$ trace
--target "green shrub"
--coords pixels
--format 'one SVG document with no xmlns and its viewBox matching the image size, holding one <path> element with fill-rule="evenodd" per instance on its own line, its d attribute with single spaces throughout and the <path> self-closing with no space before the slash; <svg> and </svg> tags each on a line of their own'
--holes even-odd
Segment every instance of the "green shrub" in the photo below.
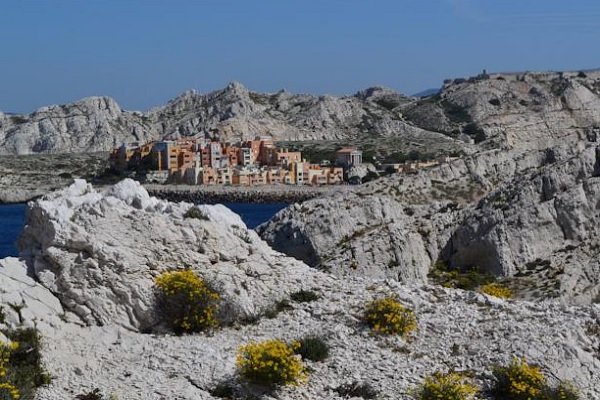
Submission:
<svg viewBox="0 0 600 400">
<path fill-rule="evenodd" d="M 235 389 L 233 385 L 229 382 L 219 382 L 216 386 L 209 390 L 209 393 L 214 397 L 225 399 L 232 399 L 236 398 L 235 395 Z"/>
<path fill-rule="evenodd" d="M 375 333 L 388 334 L 396 334 L 405 336 L 416 329 L 417 325 L 416 317 L 413 312 L 405 307 L 393 296 L 377 299 L 367 304 L 364 315 L 364 319 L 367 324 Z"/>
<path fill-rule="evenodd" d="M 315 361 L 324 361 L 329 355 L 329 345 L 321 338 L 317 336 L 306 336 L 298 341 L 298 346 L 296 350 L 296 354 L 298 354 L 304 359 Z"/>
<path fill-rule="evenodd" d="M 310 302 L 315 301 L 319 299 L 319 295 L 313 291 L 307 290 L 301 290 L 299 291 L 291 294 L 290 297 L 291 300 L 298 303 Z"/>
<path fill-rule="evenodd" d="M 259 342 L 254 342 L 241 346 L 238 352 L 236 364 L 241 377 L 252 383 L 268 386 L 279 385 L 294 385 L 299 384 L 305 381 L 307 376 L 303 363 L 295 353 L 295 346 L 291 346 L 283 341 L 276 339 Z"/>
<path fill-rule="evenodd" d="M 443 373 L 437 372 L 432 375 L 427 377 L 416 391 L 414 397 L 418 400 L 472 400 L 478 392 L 478 388 L 470 382 L 470 379 L 464 375 L 456 372 Z"/>
<path fill-rule="evenodd" d="M 155 281 L 158 292 L 158 304 L 161 315 L 176 333 L 182 333 L 197 332 L 218 326 L 217 311 L 221 296 L 208 285 L 191 270 L 171 271 L 162 273 Z"/>
<path fill-rule="evenodd" d="M 348 398 L 354 398 L 359 397 L 365 399 L 375 399 L 379 393 L 368 383 L 363 383 L 355 381 L 355 382 L 344 384 L 334 389 L 341 397 Z"/>
<path fill-rule="evenodd" d="M 194 206 L 189 209 L 188 209 L 184 215 L 184 218 L 193 218 L 203 220 L 209 220 L 209 217 L 199 208 L 195 206 Z"/>
</svg>

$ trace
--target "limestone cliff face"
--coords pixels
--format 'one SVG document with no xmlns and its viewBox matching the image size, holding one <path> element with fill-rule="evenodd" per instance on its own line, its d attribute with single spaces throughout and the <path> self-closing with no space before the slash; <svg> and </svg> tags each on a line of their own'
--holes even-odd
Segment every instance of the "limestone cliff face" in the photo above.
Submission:
<svg viewBox="0 0 600 400">
<path fill-rule="evenodd" d="M 526 278 L 531 291 L 542 295 L 568 297 L 587 302 L 600 301 L 600 259 L 597 254 L 600 216 L 598 209 L 600 202 L 600 149 L 592 147 L 567 160 L 556 161 L 534 171 L 525 173 L 512 181 L 502 185 L 480 201 L 453 233 L 448 245 L 447 257 L 455 266 L 467 266 L 478 265 L 497 275 Z"/>
</svg>

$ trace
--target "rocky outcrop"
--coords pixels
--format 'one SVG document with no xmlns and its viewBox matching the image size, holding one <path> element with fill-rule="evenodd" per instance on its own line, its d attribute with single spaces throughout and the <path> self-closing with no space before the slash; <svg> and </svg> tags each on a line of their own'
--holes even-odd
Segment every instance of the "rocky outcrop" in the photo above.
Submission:
<svg viewBox="0 0 600 400">
<path fill-rule="evenodd" d="M 406 118 L 424 129 L 441 132 L 456 136 L 464 133 L 486 148 L 538 149 L 558 145 L 569 140 L 579 140 L 598 135 L 600 126 L 600 71 L 591 71 L 586 73 L 574 72 L 505 74 L 496 74 L 489 76 L 481 76 L 467 80 L 455 80 L 445 85 L 440 94 L 401 107 Z"/>
<path fill-rule="evenodd" d="M 71 187 L 34 202 L 27 213 L 25 229 L 19 243 L 22 257 L 26 260 L 36 279 L 56 295 L 65 308 L 86 324 L 103 325 L 112 323 L 136 330 L 147 330 L 156 325 L 153 298 L 154 278 L 163 271 L 175 268 L 190 267 L 224 291 L 230 313 L 241 319 L 249 319 L 266 309 L 274 299 L 285 294 L 285 282 L 296 285 L 303 281 L 310 282 L 310 274 L 306 273 L 304 265 L 289 259 L 271 250 L 252 230 L 248 230 L 241 219 L 223 206 L 200 206 L 207 219 L 184 218 L 184 214 L 192 205 L 188 203 L 171 203 L 153 198 L 136 181 L 126 180 L 104 191 L 97 191 L 84 181 L 78 179 Z M 247 278 L 261 276 L 263 283 L 248 285 Z M 279 287 L 271 287 L 267 282 L 279 282 Z"/>
<path fill-rule="evenodd" d="M 43 107 L 28 115 L 12 115 L 0 122 L 0 154 L 62 153 L 68 153 L 108 151 L 124 142 L 140 141 L 145 142 L 155 137 L 150 126 L 144 123 L 144 119 L 136 114 L 123 111 L 114 100 L 106 97 L 89 97 L 72 104 Z"/>
<path fill-rule="evenodd" d="M 513 277 L 521 295 L 528 297 L 560 297 L 571 301 L 588 302 L 597 301 L 600 277 L 593 249 L 597 247 L 595 202 L 599 200 L 595 186 L 598 174 L 595 145 L 586 140 L 560 146 L 532 151 L 513 151 L 490 150 L 410 175 L 400 175 L 374 181 L 357 189 L 354 194 L 313 200 L 283 210 L 257 229 L 262 237 L 276 249 L 304 261 L 312 266 L 342 275 L 357 275 L 392 278 L 405 282 L 424 282 L 431 266 L 437 261 L 444 261 L 456 268 L 478 267 L 500 277 Z"/>
<path fill-rule="evenodd" d="M 448 246 L 448 256 L 453 265 L 462 266 L 476 265 L 497 275 L 527 277 L 533 289 L 550 296 L 564 296 L 587 302 L 600 301 L 600 260 L 597 253 L 600 217 L 597 206 L 600 199 L 600 165 L 598 148 L 588 148 L 575 157 L 558 162 L 554 162 L 533 172 L 529 172 L 506 184 L 502 185 L 480 201 L 454 232 Z"/>
<path fill-rule="evenodd" d="M 316 270 L 270 249 L 254 232 L 246 230 L 239 218 L 222 206 L 200 206 L 207 219 L 183 219 L 190 204 L 171 203 L 150 197 L 143 188 L 128 179 L 111 188 L 97 190 L 82 181 L 30 204 L 27 226 L 20 243 L 23 259 L 0 260 L 0 301 L 21 304 L 20 315 L 11 308 L 8 315 L 9 324 L 34 324 L 42 331 L 44 364 L 53 378 L 51 384 L 38 390 L 37 399 L 63 399 L 98 388 L 105 394 L 130 399 L 172 398 L 193 399 L 214 399 L 210 392 L 220 383 L 229 382 L 241 393 L 250 389 L 238 383 L 235 367 L 236 348 L 250 341 L 277 338 L 291 340 L 307 335 L 321 335 L 331 347 L 330 357 L 323 362 L 306 361 L 312 372 L 306 385 L 278 389 L 269 396 L 284 399 L 342 399 L 334 388 L 357 381 L 371 384 L 382 398 L 402 398 L 427 375 L 439 370 L 472 370 L 478 384 L 489 384 L 491 366 L 508 362 L 517 355 L 539 364 L 552 379 L 573 380 L 587 399 L 600 397 L 596 383 L 600 377 L 599 338 L 590 327 L 600 323 L 600 310 L 597 305 L 569 306 L 554 302 L 508 302 L 477 293 L 429 286 L 406 285 L 394 280 L 376 280 L 357 277 L 340 278 Z M 160 270 L 188 266 L 216 285 L 226 300 L 228 316 L 259 316 L 261 308 L 269 307 L 301 289 L 315 291 L 320 299 L 305 303 L 290 302 L 284 310 L 268 318 L 255 318 L 255 323 L 227 326 L 209 334 L 177 336 L 139 332 L 156 323 L 152 315 L 152 281 Z M 366 303 L 373 298 L 392 294 L 416 312 L 419 328 L 410 340 L 372 335 L 359 321 Z M 409 218 L 410 210 L 395 211 L 394 202 L 382 200 L 379 209 L 386 210 L 386 218 Z"/>
<path fill-rule="evenodd" d="M 56 327 L 61 325 L 61 316 L 65 313 L 59 301 L 48 289 L 41 285 L 28 275 L 26 266 L 18 258 L 5 258 L 0 260 L 0 313 L 3 317 L 0 323 L 0 327 L 13 328 L 51 326 Z"/>
</svg>

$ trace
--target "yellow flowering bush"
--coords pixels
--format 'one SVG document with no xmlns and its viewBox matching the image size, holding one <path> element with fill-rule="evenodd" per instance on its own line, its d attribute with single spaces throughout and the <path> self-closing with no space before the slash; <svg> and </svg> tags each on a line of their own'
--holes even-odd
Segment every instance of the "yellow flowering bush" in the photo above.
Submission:
<svg viewBox="0 0 600 400">
<path fill-rule="evenodd" d="M 364 320 L 372 329 L 375 333 L 388 334 L 396 334 L 405 336 L 416 329 L 417 325 L 417 321 L 413 312 L 405 307 L 393 296 L 377 299 L 369 303 L 366 307 L 364 315 Z"/>
<path fill-rule="evenodd" d="M 494 391 L 499 397 L 508 398 L 512 400 L 531 400 L 542 399 L 547 386 L 546 378 L 539 367 L 528 364 L 525 359 L 514 358 L 508 366 L 494 368 L 493 373 L 496 381 Z"/>
<path fill-rule="evenodd" d="M 240 347 L 237 356 L 237 366 L 241 376 L 249 382 L 268 386 L 275 385 L 294 385 L 299 384 L 305 381 L 307 376 L 304 366 L 299 356 L 295 355 L 295 348 L 298 344 L 290 345 L 279 339 L 273 339 L 260 342 L 252 342 Z"/>
<path fill-rule="evenodd" d="M 20 398 L 20 392 L 15 385 L 8 381 L 10 356 L 20 345 L 16 342 L 12 342 L 8 344 L 0 342 L 0 399 L 5 400 L 15 400 Z"/>
<path fill-rule="evenodd" d="M 433 375 L 426 377 L 421 386 L 418 388 L 414 397 L 419 400 L 472 400 L 478 392 L 478 388 L 470 382 L 469 378 L 462 374 L 455 372 L 444 373 L 436 372 Z"/>
<path fill-rule="evenodd" d="M 512 291 L 507 287 L 499 283 L 489 283 L 480 287 L 480 292 L 492 296 L 504 299 L 510 299 L 512 296 Z"/>
<path fill-rule="evenodd" d="M 196 332 L 218 326 L 217 314 L 220 295 L 214 291 L 199 277 L 191 270 L 165 272 L 156 278 L 155 283 L 159 293 L 159 306 L 163 316 L 174 330 L 179 333 Z"/>
</svg>

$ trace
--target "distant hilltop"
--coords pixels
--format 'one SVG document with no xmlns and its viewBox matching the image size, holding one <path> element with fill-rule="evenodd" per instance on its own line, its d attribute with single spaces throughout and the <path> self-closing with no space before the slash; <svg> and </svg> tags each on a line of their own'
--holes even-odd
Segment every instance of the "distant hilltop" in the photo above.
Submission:
<svg viewBox="0 0 600 400">
<path fill-rule="evenodd" d="M 445 80 L 442 90 L 419 97 L 407 96 L 384 87 L 372 87 L 347 96 L 295 94 L 282 90 L 276 93 L 261 93 L 250 91 L 240 83 L 232 82 L 223 89 L 204 94 L 189 90 L 164 105 L 145 112 L 125 111 L 113 99 L 106 97 L 90 97 L 71 104 L 42 107 L 29 115 L 12 115 L 0 113 L 0 154 L 58 153 L 108 151 L 124 142 L 147 142 L 167 137 L 199 137 L 227 141 L 249 140 L 256 136 L 269 135 L 276 141 L 301 141 L 374 142 L 398 143 L 398 152 L 409 142 L 425 148 L 434 146 L 472 153 L 478 148 L 495 148 L 515 145 L 521 142 L 552 139 L 565 130 L 582 135 L 600 126 L 598 113 L 600 94 L 600 72 L 595 70 L 568 72 L 483 73 L 478 76 Z"/>
</svg>

